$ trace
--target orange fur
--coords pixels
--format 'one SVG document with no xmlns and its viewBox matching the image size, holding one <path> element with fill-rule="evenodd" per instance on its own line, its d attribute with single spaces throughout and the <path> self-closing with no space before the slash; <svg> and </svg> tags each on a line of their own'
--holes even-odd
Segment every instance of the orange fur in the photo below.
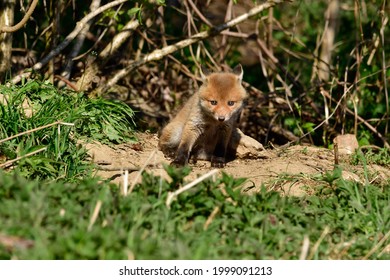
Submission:
<svg viewBox="0 0 390 280">
<path fill-rule="evenodd" d="M 211 160 L 212 167 L 223 167 L 225 164 L 226 154 L 233 132 L 236 128 L 246 95 L 246 91 L 241 85 L 243 74 L 241 64 L 235 68 L 233 73 L 224 72 L 207 74 L 201 72 L 203 83 L 198 92 L 191 97 L 171 122 L 162 130 L 159 141 L 159 148 L 167 155 L 174 156 L 174 160 L 172 164 L 178 166 L 186 165 L 191 155 L 196 159 L 199 158 Z"/>
</svg>

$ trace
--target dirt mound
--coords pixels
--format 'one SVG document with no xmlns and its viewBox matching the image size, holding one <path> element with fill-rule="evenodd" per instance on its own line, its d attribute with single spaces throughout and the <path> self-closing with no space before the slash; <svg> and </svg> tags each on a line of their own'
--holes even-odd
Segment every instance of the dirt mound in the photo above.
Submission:
<svg viewBox="0 0 390 280">
<path fill-rule="evenodd" d="M 231 175 L 236 178 L 243 177 L 248 179 L 242 190 L 250 193 L 258 190 L 263 183 L 268 189 L 279 190 L 286 194 L 299 196 L 312 193 L 315 187 L 328 184 L 320 179 L 323 174 L 334 171 L 334 154 L 332 150 L 317 147 L 296 145 L 287 148 L 264 151 L 258 158 L 246 158 L 236 159 L 228 163 L 221 171 Z M 89 143 L 85 145 L 89 151 L 92 161 L 98 164 L 97 174 L 103 178 L 109 179 L 118 184 L 123 184 L 124 176 L 124 170 L 129 170 L 128 181 L 130 186 L 140 179 L 139 169 L 147 165 L 145 170 L 166 178 L 167 175 L 162 167 L 163 163 L 169 164 L 169 159 L 165 158 L 162 152 L 157 149 L 158 137 L 154 134 L 143 133 L 138 135 L 139 143 L 128 143 L 112 146 L 105 145 L 98 143 Z M 344 161 L 342 165 L 344 179 L 358 181 L 364 183 L 368 178 L 362 166 L 353 166 Z M 390 179 L 390 171 L 380 166 L 370 165 L 368 168 L 369 178 L 381 182 Z M 199 161 L 195 164 L 191 164 L 192 171 L 186 180 L 191 181 L 211 170 L 210 162 Z"/>
</svg>

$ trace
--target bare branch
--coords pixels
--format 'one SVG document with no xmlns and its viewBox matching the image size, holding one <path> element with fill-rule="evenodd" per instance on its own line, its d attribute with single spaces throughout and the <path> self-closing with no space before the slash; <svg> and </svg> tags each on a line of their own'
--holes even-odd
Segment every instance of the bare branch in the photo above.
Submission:
<svg viewBox="0 0 390 280">
<path fill-rule="evenodd" d="M 386 66 L 385 45 L 385 27 L 387 24 L 389 19 L 385 12 L 385 2 L 383 2 L 383 5 L 380 13 L 382 18 L 381 20 L 380 35 L 382 47 L 382 71 L 384 87 L 384 91 L 386 104 L 386 111 L 387 117 L 390 116 L 389 95 L 387 81 Z M 385 130 L 384 134 L 386 135 L 388 132 L 389 127 L 389 123 L 387 122 L 385 126 Z"/>
<path fill-rule="evenodd" d="M 6 32 L 7 33 L 11 33 L 15 32 L 24 26 L 28 20 L 30 18 L 38 3 L 38 0 L 33 0 L 31 5 L 30 7 L 23 18 L 20 22 L 13 26 L 3 26 L 0 31 L 0 33 Z"/>
<path fill-rule="evenodd" d="M 129 1 L 130 0 L 117 0 L 109 3 L 103 6 L 91 13 L 90 13 L 77 23 L 75 28 L 65 39 L 65 40 L 54 49 L 45 57 L 39 62 L 34 65 L 31 70 L 37 71 L 43 68 L 43 66 L 47 64 L 52 58 L 56 56 L 73 41 L 76 37 L 84 28 L 89 21 L 98 15 L 107 10 L 113 7 Z M 22 78 L 27 78 L 31 75 L 31 71 L 21 74 L 12 79 L 12 83 L 16 84 L 16 83 L 20 82 Z"/>
<path fill-rule="evenodd" d="M 251 17 L 256 15 L 267 9 L 274 6 L 275 4 L 285 2 L 285 0 L 271 0 L 253 8 L 246 13 L 239 16 L 223 24 L 214 27 L 207 31 L 204 31 L 196 34 L 190 38 L 180 41 L 175 44 L 167 46 L 161 49 L 156 50 L 146 55 L 142 58 L 134 62 L 125 68 L 117 72 L 107 83 L 97 90 L 99 92 L 104 92 L 117 83 L 121 79 L 128 75 L 131 71 L 149 62 L 159 60 L 172 53 L 176 51 L 184 48 L 209 37 L 217 35 L 224 30 L 232 27 L 246 20 Z"/>
<path fill-rule="evenodd" d="M 325 14 L 326 22 L 323 35 L 321 39 L 321 51 L 317 67 L 318 71 L 318 77 L 321 81 L 325 81 L 325 82 L 329 81 L 330 69 L 332 64 L 331 60 L 334 49 L 334 43 L 338 21 L 339 5 L 340 5 L 338 0 L 332 0 L 329 4 Z"/>
<path fill-rule="evenodd" d="M 113 53 L 118 50 L 120 46 L 122 46 L 125 41 L 129 38 L 133 31 L 137 29 L 139 27 L 140 23 L 137 19 L 133 19 L 128 22 L 118 34 L 114 36 L 113 40 L 107 45 L 99 55 L 100 60 L 101 59 L 106 59 Z"/>
<path fill-rule="evenodd" d="M 91 26 L 92 22 L 93 21 L 88 21 L 85 26 L 77 37 L 76 43 L 75 43 L 71 52 L 70 53 L 66 63 L 64 71 L 61 74 L 62 78 L 69 79 L 73 66 L 74 62 L 73 60 L 79 53 L 84 43 L 86 35 Z M 93 12 L 100 6 L 101 2 L 100 0 L 93 0 L 90 6 L 90 11 Z M 64 81 L 63 84 L 65 84 Z"/>
<path fill-rule="evenodd" d="M 203 22 L 209 26 L 213 26 L 213 25 L 199 10 L 192 0 L 186 0 L 194 11 Z"/>
<path fill-rule="evenodd" d="M 135 30 L 139 27 L 140 23 L 138 19 L 132 19 L 127 23 L 119 33 L 115 35 L 111 42 L 99 53 L 98 57 L 91 60 L 87 68 L 84 73 L 78 81 L 77 84 L 77 89 L 82 91 L 87 90 L 95 76 L 99 73 L 102 62 L 107 60 L 109 56 L 117 51 L 130 36 L 133 32 Z"/>
</svg>

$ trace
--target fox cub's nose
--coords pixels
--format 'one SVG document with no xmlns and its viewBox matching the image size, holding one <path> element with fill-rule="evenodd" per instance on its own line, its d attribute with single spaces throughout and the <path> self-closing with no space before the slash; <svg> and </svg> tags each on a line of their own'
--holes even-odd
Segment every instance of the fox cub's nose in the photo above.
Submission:
<svg viewBox="0 0 390 280">
<path fill-rule="evenodd" d="M 226 119 L 225 118 L 224 116 L 218 116 L 218 121 L 222 122 Z"/>
</svg>

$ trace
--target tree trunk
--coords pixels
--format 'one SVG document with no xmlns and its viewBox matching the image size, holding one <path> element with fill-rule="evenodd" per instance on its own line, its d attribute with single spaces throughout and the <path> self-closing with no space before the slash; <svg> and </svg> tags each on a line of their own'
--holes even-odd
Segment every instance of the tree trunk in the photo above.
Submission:
<svg viewBox="0 0 390 280">
<path fill-rule="evenodd" d="M 0 83 L 5 81 L 9 72 L 11 64 L 11 60 L 12 38 L 12 33 L 7 33 L 3 32 L 5 33 L 0 33 Z M 7 26 L 12 26 L 14 23 L 14 14 L 15 0 L 2 0 L 0 3 L 0 30 L 3 25 Z"/>
</svg>

